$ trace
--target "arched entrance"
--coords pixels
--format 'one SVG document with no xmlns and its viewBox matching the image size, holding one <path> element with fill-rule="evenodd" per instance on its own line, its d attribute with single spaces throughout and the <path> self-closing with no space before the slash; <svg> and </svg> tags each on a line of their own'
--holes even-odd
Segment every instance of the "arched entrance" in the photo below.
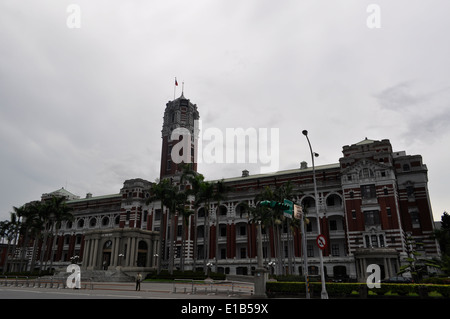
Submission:
<svg viewBox="0 0 450 319">
<path fill-rule="evenodd" d="M 107 241 L 106 241 L 103 247 L 102 260 L 102 268 L 103 270 L 107 270 L 108 266 L 109 266 L 111 261 L 112 246 L 112 242 L 113 241 L 109 240 Z"/>
<path fill-rule="evenodd" d="M 142 240 L 140 240 L 138 246 L 137 265 L 139 267 L 146 267 L 147 262 L 148 246 L 146 242 Z"/>
</svg>

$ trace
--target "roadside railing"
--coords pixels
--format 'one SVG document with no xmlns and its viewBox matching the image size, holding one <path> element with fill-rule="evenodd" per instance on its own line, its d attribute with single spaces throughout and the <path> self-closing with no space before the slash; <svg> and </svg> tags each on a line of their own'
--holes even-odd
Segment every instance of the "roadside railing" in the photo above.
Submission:
<svg viewBox="0 0 450 319">
<path fill-rule="evenodd" d="M 197 294 L 216 294 L 237 295 L 253 295 L 254 291 L 253 285 L 244 282 L 226 281 L 216 281 L 212 280 L 204 281 L 200 281 L 189 279 L 175 279 L 173 282 L 173 286 L 172 293 Z"/>
<path fill-rule="evenodd" d="M 42 277 L 30 278 L 26 276 L 0 276 L 0 286 L 11 287 L 17 287 L 40 288 L 50 288 L 63 289 L 67 288 L 67 279 L 61 278 L 62 279 L 52 277 L 48 278 Z M 93 289 L 93 284 L 92 280 L 82 282 L 80 289 Z"/>
</svg>

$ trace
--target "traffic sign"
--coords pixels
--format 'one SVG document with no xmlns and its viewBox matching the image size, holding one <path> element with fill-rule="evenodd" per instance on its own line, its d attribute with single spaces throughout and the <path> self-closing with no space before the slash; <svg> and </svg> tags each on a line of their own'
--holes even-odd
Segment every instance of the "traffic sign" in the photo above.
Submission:
<svg viewBox="0 0 450 319">
<path fill-rule="evenodd" d="M 327 246 L 327 242 L 325 236 L 322 234 L 321 234 L 317 236 L 316 242 L 318 247 L 322 250 L 324 250 Z"/>
<path fill-rule="evenodd" d="M 287 207 L 286 208 L 283 212 L 284 212 L 284 216 L 285 216 L 292 219 L 294 205 L 293 202 L 287 199 L 284 199 L 284 203 Z"/>
</svg>

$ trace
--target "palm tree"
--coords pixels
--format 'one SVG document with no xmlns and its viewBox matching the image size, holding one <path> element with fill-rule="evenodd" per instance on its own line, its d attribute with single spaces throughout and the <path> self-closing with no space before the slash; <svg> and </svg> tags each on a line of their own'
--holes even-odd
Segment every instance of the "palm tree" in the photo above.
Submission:
<svg viewBox="0 0 450 319">
<path fill-rule="evenodd" d="M 195 202 L 198 207 L 203 203 L 203 207 L 205 211 L 204 226 L 204 259 L 203 266 L 205 274 L 207 274 L 207 265 L 209 257 L 209 242 L 210 238 L 209 215 L 209 210 L 211 203 L 213 199 L 214 189 L 214 184 L 207 182 L 202 182 L 200 185 L 199 191 L 197 194 Z"/>
<path fill-rule="evenodd" d="M 216 182 L 214 186 L 214 190 L 213 197 L 217 204 L 216 213 L 216 227 L 215 250 L 215 258 L 216 272 L 218 272 L 218 265 L 219 243 L 220 221 L 220 209 L 221 201 L 225 199 L 227 193 L 232 189 L 227 185 L 226 185 L 223 179 L 221 180 Z"/>
<path fill-rule="evenodd" d="M 193 209 L 194 207 L 194 222 L 195 228 L 194 226 L 193 243 L 193 268 L 195 271 L 198 255 L 198 233 L 197 226 L 198 216 L 195 212 L 201 205 L 201 201 L 198 200 L 199 198 L 202 186 L 200 186 L 204 183 L 204 176 L 196 172 L 187 170 L 183 174 L 181 178 L 182 182 L 185 177 L 188 181 L 190 188 L 186 192 L 189 197 L 193 197 L 192 204 Z"/>
<path fill-rule="evenodd" d="M 42 218 L 41 218 L 44 207 L 43 203 L 39 201 L 35 201 L 30 204 L 27 208 L 28 211 L 28 215 L 25 222 L 30 233 L 30 238 L 33 242 L 33 246 L 30 267 L 30 271 L 34 270 L 37 255 L 38 247 L 39 242 L 42 236 L 41 236 L 44 229 L 44 222 Z"/>
<path fill-rule="evenodd" d="M 186 192 L 180 192 L 178 195 L 177 206 L 177 210 L 182 219 L 182 239 L 180 259 L 180 267 L 181 271 L 184 271 L 184 254 L 186 238 L 185 236 L 186 228 L 189 224 L 189 220 L 192 215 L 193 215 L 194 211 L 190 209 L 189 210 L 188 193 Z"/>
<path fill-rule="evenodd" d="M 262 223 L 262 227 L 272 226 L 274 236 L 273 240 L 276 259 L 277 257 L 277 273 L 285 273 L 284 260 L 284 248 L 282 238 L 283 228 L 287 230 L 288 260 L 288 268 L 290 273 L 292 268 L 293 250 L 291 238 L 293 237 L 291 234 L 291 226 L 295 225 L 291 220 L 283 215 L 283 210 L 279 208 L 275 208 L 261 207 L 257 204 L 257 208 L 251 209 L 253 216 L 252 222 L 260 221 Z M 263 200 L 282 202 L 286 199 L 291 200 L 293 197 L 293 189 L 292 185 L 288 180 L 288 182 L 280 185 L 276 185 L 274 189 L 266 186 L 261 193 L 256 196 L 254 201 L 258 203 Z"/>
<path fill-rule="evenodd" d="M 11 212 L 10 215 L 10 220 L 2 222 L 1 227 L 1 234 L 3 238 L 6 238 L 7 242 L 7 246 L 4 265 L 3 268 L 3 275 L 8 269 L 9 257 L 10 253 L 13 257 L 14 256 L 17 237 L 20 225 L 19 220 L 16 214 Z"/>
<path fill-rule="evenodd" d="M 270 187 L 266 186 L 260 193 L 256 195 L 254 201 L 257 205 L 254 207 L 249 207 L 249 210 L 252 217 L 250 220 L 251 223 L 261 223 L 261 228 L 266 229 L 265 236 L 268 243 L 268 252 L 267 256 L 270 261 L 273 254 L 271 247 L 270 241 L 268 239 L 269 235 L 269 231 L 270 226 L 274 232 L 274 246 L 276 250 L 278 246 L 276 239 L 277 238 L 275 230 L 275 226 L 278 222 L 278 218 L 274 214 L 274 210 L 268 207 L 260 206 L 259 203 L 264 200 L 275 200 L 273 191 Z"/>
<path fill-rule="evenodd" d="M 168 214 L 166 219 L 164 219 L 164 206 L 167 190 L 169 189 L 170 183 L 168 179 L 164 179 L 159 181 L 158 181 L 151 186 L 150 192 L 150 196 L 146 202 L 147 206 L 150 202 L 160 201 L 161 213 L 160 238 L 160 244 L 158 257 L 157 262 L 157 271 L 158 275 L 161 271 L 162 265 L 162 260 L 165 259 L 166 244 L 166 240 L 163 240 L 163 234 L 168 232 L 164 232 L 168 226 Z"/>
<path fill-rule="evenodd" d="M 41 231 L 41 236 L 43 238 L 40 256 L 39 275 L 42 271 L 44 261 L 44 257 L 47 263 L 49 256 L 45 257 L 47 248 L 48 240 L 49 236 L 53 237 L 54 233 L 53 232 L 58 230 L 60 226 L 62 221 L 68 220 L 72 220 L 73 216 L 70 212 L 71 209 L 66 206 L 64 197 L 60 197 L 52 196 L 52 198 L 48 200 L 43 203 L 39 218 L 40 220 L 39 224 L 43 224 L 43 237 Z M 50 251 L 51 265 L 53 260 L 52 247 Z"/>
<path fill-rule="evenodd" d="M 30 242 L 36 234 L 40 230 L 40 226 L 38 222 L 39 213 L 41 202 L 39 201 L 34 201 L 28 203 L 24 205 L 20 211 L 19 211 L 22 217 L 21 228 L 21 234 L 23 237 L 21 251 L 21 255 L 20 259 L 23 265 L 21 271 L 27 271 L 26 253 Z M 34 248 L 33 250 L 33 256 L 34 254 Z"/>
<path fill-rule="evenodd" d="M 61 227 L 62 222 L 73 221 L 74 218 L 71 212 L 73 208 L 66 206 L 66 199 L 63 197 L 58 197 L 52 196 L 50 203 L 51 219 L 54 229 L 52 245 L 50 260 L 50 269 L 52 269 L 54 257 L 53 251 L 55 250 L 56 243 L 58 239 L 58 234 Z"/>
</svg>

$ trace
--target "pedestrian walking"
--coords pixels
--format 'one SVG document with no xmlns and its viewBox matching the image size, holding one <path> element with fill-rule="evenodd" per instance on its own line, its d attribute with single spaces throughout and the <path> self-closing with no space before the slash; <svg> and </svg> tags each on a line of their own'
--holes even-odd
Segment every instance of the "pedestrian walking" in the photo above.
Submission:
<svg viewBox="0 0 450 319">
<path fill-rule="evenodd" d="M 142 276 L 141 273 L 138 273 L 136 277 L 136 291 L 140 291 L 140 284 L 142 280 Z"/>
</svg>

